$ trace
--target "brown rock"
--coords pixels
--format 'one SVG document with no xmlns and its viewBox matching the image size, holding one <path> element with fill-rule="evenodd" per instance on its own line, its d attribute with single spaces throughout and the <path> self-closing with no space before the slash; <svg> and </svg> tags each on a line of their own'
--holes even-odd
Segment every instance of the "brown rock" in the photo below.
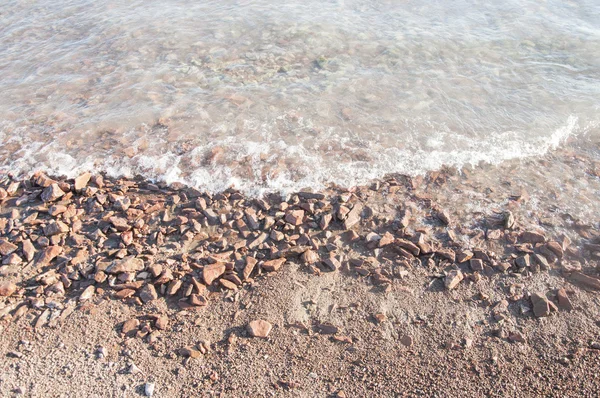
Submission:
<svg viewBox="0 0 600 398">
<path fill-rule="evenodd" d="M 463 273 L 459 270 L 451 270 L 447 275 L 445 278 L 445 287 L 449 290 L 456 288 L 460 282 L 464 279 L 464 277 Z"/>
<path fill-rule="evenodd" d="M 42 251 L 38 257 L 36 264 L 37 267 L 44 267 L 50 264 L 52 260 L 62 253 L 63 249 L 59 246 L 48 246 Z"/>
<path fill-rule="evenodd" d="M 44 234 L 47 236 L 52 236 L 69 232 L 69 227 L 64 223 L 60 221 L 51 221 L 44 229 Z"/>
<path fill-rule="evenodd" d="M 450 218 L 448 212 L 444 210 L 441 210 L 436 213 L 436 217 L 445 225 L 449 225 L 450 223 Z"/>
<path fill-rule="evenodd" d="M 130 335 L 135 333 L 138 329 L 141 322 L 137 319 L 133 318 L 124 322 L 123 326 L 122 327 L 122 333 L 126 335 Z"/>
<path fill-rule="evenodd" d="M 145 303 L 152 301 L 158 298 L 158 296 L 155 288 L 154 285 L 148 283 L 138 291 L 138 294 L 141 300 Z"/>
<path fill-rule="evenodd" d="M 304 210 L 291 210 L 293 211 L 288 211 L 285 217 L 285 221 L 293 225 L 297 226 L 301 224 L 302 224 L 304 216 Z"/>
<path fill-rule="evenodd" d="M 65 194 L 64 191 L 62 191 L 57 183 L 53 183 L 42 191 L 41 197 L 42 201 L 47 202 L 51 202 L 56 200 L 63 196 Z"/>
<path fill-rule="evenodd" d="M 190 304 L 196 306 L 204 306 L 208 304 L 207 300 L 204 296 L 195 294 L 192 294 L 190 297 Z"/>
<path fill-rule="evenodd" d="M 161 315 L 156 318 L 155 325 L 156 329 L 162 330 L 166 330 L 168 326 L 169 322 L 169 320 L 167 316 L 165 315 Z"/>
<path fill-rule="evenodd" d="M 5 297 L 13 295 L 16 292 L 17 288 L 16 284 L 12 282 L 4 281 L 6 282 L 0 282 L 0 296 L 5 296 Z"/>
<path fill-rule="evenodd" d="M 339 260 L 337 258 L 333 257 L 329 257 L 323 261 L 323 263 L 329 270 L 334 271 L 335 271 L 341 268 L 341 264 Z"/>
<path fill-rule="evenodd" d="M 412 255 L 417 256 L 420 254 L 420 249 L 418 246 L 411 242 L 407 240 L 403 239 L 395 239 L 395 244 L 404 249 L 410 252 Z"/>
<path fill-rule="evenodd" d="M 462 263 L 468 261 L 472 259 L 474 255 L 474 253 L 468 250 L 462 250 L 456 254 L 456 262 L 458 263 Z"/>
<path fill-rule="evenodd" d="M 330 323 L 322 323 L 317 326 L 317 331 L 321 334 L 334 334 L 338 333 L 339 329 L 339 328 Z"/>
<path fill-rule="evenodd" d="M 257 263 L 257 261 L 254 257 L 248 256 L 247 256 L 245 260 L 246 263 L 243 270 L 242 275 L 244 280 L 247 280 L 251 275 Z"/>
<path fill-rule="evenodd" d="M 363 205 L 361 203 L 357 203 L 347 215 L 344 221 L 344 229 L 349 229 L 353 226 L 360 222 L 361 218 L 361 214 L 363 209 Z"/>
<path fill-rule="evenodd" d="M 323 230 L 327 229 L 331 221 L 333 216 L 332 215 L 328 213 L 329 214 L 324 214 L 321 218 L 319 223 L 319 227 Z"/>
<path fill-rule="evenodd" d="M 0 254 L 4 256 L 6 256 L 12 253 L 17 250 L 17 246 L 4 239 L 0 239 Z"/>
<path fill-rule="evenodd" d="M 441 249 L 436 252 L 437 255 L 441 257 L 450 261 L 451 262 L 455 262 L 456 260 L 456 256 L 455 252 L 451 249 Z"/>
<path fill-rule="evenodd" d="M 544 317 L 550 315 L 550 305 L 548 300 L 545 295 L 538 293 L 532 293 L 531 296 L 531 300 L 533 307 L 533 312 L 536 317 Z"/>
<path fill-rule="evenodd" d="M 166 290 L 166 294 L 170 296 L 177 294 L 177 293 L 180 289 L 183 283 L 180 279 L 178 279 L 170 282 Z"/>
<path fill-rule="evenodd" d="M 589 276 L 582 273 L 578 271 L 571 273 L 571 280 L 578 284 L 582 285 L 587 288 L 595 290 L 600 290 L 600 279 Z"/>
<path fill-rule="evenodd" d="M 219 280 L 220 285 L 229 290 L 237 290 L 237 285 L 233 282 L 229 280 L 223 278 Z"/>
<path fill-rule="evenodd" d="M 400 339 L 401 344 L 402 344 L 407 347 L 411 347 L 413 344 L 413 338 L 410 336 L 406 334 L 404 334 Z"/>
<path fill-rule="evenodd" d="M 206 284 L 210 286 L 212 283 L 224 273 L 226 269 L 226 265 L 223 263 L 217 263 L 208 265 L 203 268 L 203 278 Z"/>
<path fill-rule="evenodd" d="M 308 249 L 310 250 L 306 250 L 301 256 L 301 259 L 304 264 L 310 265 L 315 263 L 319 261 L 320 258 L 318 254 L 312 250 Z"/>
<path fill-rule="evenodd" d="M 110 221 L 113 226 L 117 231 L 122 232 L 129 230 L 131 227 L 125 218 L 117 217 L 112 217 L 111 216 Z"/>
<path fill-rule="evenodd" d="M 380 247 L 384 247 L 394 242 L 395 238 L 394 237 L 390 232 L 386 232 L 381 238 L 379 241 L 378 246 Z"/>
<path fill-rule="evenodd" d="M 184 347 L 179 350 L 179 354 L 182 356 L 197 359 L 195 358 L 199 358 L 202 355 L 201 352 L 193 348 L 188 347 Z"/>
<path fill-rule="evenodd" d="M 91 178 L 91 174 L 89 173 L 85 173 L 74 179 L 74 187 L 77 192 L 83 191 L 87 186 Z"/>
<path fill-rule="evenodd" d="M 136 258 L 132 256 L 130 256 L 120 260 L 116 260 L 107 268 L 105 272 L 111 274 L 129 273 L 133 273 L 144 270 L 144 262 L 140 259 Z"/>
<path fill-rule="evenodd" d="M 136 290 L 132 289 L 123 289 L 114 294 L 114 297 L 118 299 L 123 299 L 131 297 L 136 293 Z"/>
<path fill-rule="evenodd" d="M 272 260 L 266 261 L 262 264 L 262 269 L 268 272 L 271 272 L 278 271 L 285 262 L 287 260 L 284 258 L 280 258 Z"/>
<path fill-rule="evenodd" d="M 538 232 L 531 231 L 527 231 L 522 233 L 520 237 L 520 241 L 523 243 L 541 243 L 545 242 L 545 236 L 542 234 Z"/>
<path fill-rule="evenodd" d="M 483 261 L 480 259 L 471 259 L 470 262 L 470 266 L 473 271 L 483 271 L 484 265 L 483 266 Z"/>
<path fill-rule="evenodd" d="M 569 311 L 573 310 L 573 306 L 569 298 L 565 289 L 561 288 L 562 289 L 559 289 L 557 293 L 558 303 L 559 308 Z"/>
<path fill-rule="evenodd" d="M 90 285 L 84 290 L 80 296 L 80 300 L 83 301 L 88 300 L 94 296 L 95 292 L 95 287 L 92 285 Z"/>
<path fill-rule="evenodd" d="M 252 337 L 257 337 L 266 338 L 272 330 L 272 324 L 264 320 L 254 320 L 249 323 L 247 327 L 248 331 Z"/>
<path fill-rule="evenodd" d="M 29 239 L 25 239 L 22 243 L 22 248 L 23 254 L 24 254 L 27 261 L 32 261 L 35 256 L 36 251 L 32 243 Z"/>
</svg>

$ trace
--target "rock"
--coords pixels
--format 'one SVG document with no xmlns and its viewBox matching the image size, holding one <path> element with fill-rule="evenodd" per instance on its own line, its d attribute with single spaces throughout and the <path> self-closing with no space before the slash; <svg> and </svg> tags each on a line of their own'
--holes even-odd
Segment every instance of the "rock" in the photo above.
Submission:
<svg viewBox="0 0 600 398">
<path fill-rule="evenodd" d="M 209 286 L 218 278 L 224 273 L 226 269 L 226 265 L 223 263 L 217 263 L 208 265 L 203 268 L 203 278 L 207 286 Z"/>
<path fill-rule="evenodd" d="M 59 246 L 48 246 L 42 251 L 38 257 L 36 264 L 37 267 L 44 267 L 50 264 L 52 260 L 62 253 L 63 249 Z"/>
<path fill-rule="evenodd" d="M 582 273 L 578 271 L 574 271 L 571 275 L 570 279 L 576 283 L 582 285 L 587 288 L 595 290 L 600 290 L 600 279 L 589 276 Z"/>
<path fill-rule="evenodd" d="M 420 249 L 418 246 L 411 242 L 407 240 L 403 239 L 396 239 L 394 243 L 400 247 L 410 252 L 412 255 L 417 256 L 420 254 Z"/>
<path fill-rule="evenodd" d="M 301 256 L 301 259 L 304 264 L 309 265 L 313 264 L 319 261 L 320 258 L 318 254 L 312 250 L 308 249 L 310 250 L 306 250 Z"/>
<path fill-rule="evenodd" d="M 162 330 L 166 330 L 168 326 L 169 322 L 169 318 L 165 315 L 161 315 L 156 318 L 155 325 L 156 329 Z"/>
<path fill-rule="evenodd" d="M 144 391 L 146 396 L 148 397 L 152 397 L 154 393 L 155 389 L 155 384 L 150 382 L 148 382 L 145 384 Z"/>
<path fill-rule="evenodd" d="M 330 323 L 322 323 L 317 326 L 317 329 L 320 334 L 326 334 L 324 335 L 334 334 L 338 333 L 339 329 L 339 328 Z"/>
<path fill-rule="evenodd" d="M 126 335 L 130 335 L 135 333 L 138 329 L 141 322 L 137 319 L 133 318 L 124 322 L 122 328 L 121 332 Z"/>
<path fill-rule="evenodd" d="M 460 282 L 464 279 L 464 277 L 463 273 L 459 270 L 452 270 L 446 275 L 445 279 L 444 284 L 445 282 L 445 287 L 449 290 L 456 288 Z"/>
<path fill-rule="evenodd" d="M 246 263 L 242 272 L 243 279 L 246 280 L 250 277 L 257 263 L 257 261 L 254 257 L 248 256 L 247 256 L 245 261 Z"/>
<path fill-rule="evenodd" d="M 525 231 L 527 232 L 523 232 L 520 236 L 520 241 L 523 243 L 532 243 L 532 244 L 545 242 L 545 236 L 542 234 L 538 232 L 530 231 Z"/>
<path fill-rule="evenodd" d="M 341 268 L 341 264 L 337 258 L 333 257 L 329 257 L 322 262 L 330 271 L 335 271 Z"/>
<path fill-rule="evenodd" d="M 525 337 L 522 333 L 518 332 L 513 332 L 508 335 L 508 340 L 512 342 L 524 343 L 526 342 L 526 338 Z"/>
<path fill-rule="evenodd" d="M 84 290 L 80 296 L 80 300 L 83 301 L 88 300 L 94 296 L 95 292 L 95 287 L 92 285 L 90 285 Z"/>
<path fill-rule="evenodd" d="M 545 295 L 538 293 L 534 293 L 530 296 L 533 307 L 533 312 L 536 317 L 547 317 L 550 313 L 550 304 L 548 300 Z"/>
<path fill-rule="evenodd" d="M 247 246 L 249 249 L 253 249 L 257 247 L 268 239 L 268 234 L 264 232 L 261 232 L 258 237 L 248 244 Z"/>
<path fill-rule="evenodd" d="M 386 232 L 381 238 L 378 243 L 379 248 L 384 247 L 394 242 L 395 241 L 395 237 L 389 232 Z"/>
<path fill-rule="evenodd" d="M 353 226 L 360 222 L 362 210 L 363 210 L 363 206 L 361 203 L 357 203 L 347 215 L 344 221 L 343 225 L 346 230 L 351 228 Z"/>
<path fill-rule="evenodd" d="M 110 220 L 111 223 L 116 230 L 120 232 L 128 231 L 131 227 L 126 219 L 121 217 L 111 217 Z"/>
<path fill-rule="evenodd" d="M 77 192 L 80 192 L 84 190 L 87 186 L 91 178 L 91 173 L 85 173 L 74 179 L 74 187 Z"/>
<path fill-rule="evenodd" d="M 333 217 L 332 214 L 331 214 L 327 213 L 329 214 L 324 214 L 321 218 L 319 222 L 319 227 L 323 230 L 327 229 Z"/>
<path fill-rule="evenodd" d="M 451 262 L 455 262 L 456 258 L 456 256 L 455 252 L 451 249 L 443 249 L 436 251 L 436 253 L 439 257 L 446 259 Z"/>
<path fill-rule="evenodd" d="M 229 290 L 237 290 L 237 285 L 234 283 L 226 279 L 220 279 L 219 281 L 220 285 Z"/>
<path fill-rule="evenodd" d="M 271 272 L 278 271 L 285 262 L 287 260 L 284 258 L 280 258 L 278 259 L 277 259 L 266 261 L 262 264 L 262 269 L 268 272 Z"/>
<path fill-rule="evenodd" d="M 53 183 L 42 191 L 41 197 L 42 201 L 47 202 L 51 202 L 56 200 L 63 196 L 65 194 L 64 191 L 62 191 L 57 183 Z"/>
<path fill-rule="evenodd" d="M 5 296 L 5 297 L 13 295 L 16 292 L 17 288 L 16 284 L 12 282 L 4 281 L 6 282 L 0 282 L 0 296 Z"/>
<path fill-rule="evenodd" d="M 111 274 L 129 273 L 133 273 L 144 270 L 144 263 L 142 260 L 132 256 L 129 256 L 120 260 L 116 260 L 107 268 L 105 272 Z"/>
<path fill-rule="evenodd" d="M 17 250 L 17 246 L 4 239 L 0 239 L 0 254 L 4 256 L 6 256 L 12 253 Z"/>
<path fill-rule="evenodd" d="M 68 226 L 64 223 L 60 221 L 53 221 L 44 227 L 44 233 L 47 237 L 52 236 L 69 232 L 69 226 Z"/>
<path fill-rule="evenodd" d="M 472 259 L 474 255 L 474 253 L 468 250 L 462 250 L 456 254 L 456 262 L 458 263 L 462 263 L 468 261 Z"/>
<path fill-rule="evenodd" d="M 291 210 L 293 211 L 288 211 L 285 217 L 285 221 L 293 225 L 297 226 L 302 224 L 304 216 L 304 210 Z"/>
<path fill-rule="evenodd" d="M 156 290 L 153 284 L 148 283 L 144 286 L 138 291 L 138 295 L 143 302 L 146 303 L 157 299 L 158 297 Z"/>
<path fill-rule="evenodd" d="M 470 266 L 472 270 L 478 272 L 483 271 L 484 267 L 483 262 L 481 259 L 471 259 L 470 262 Z"/>
<path fill-rule="evenodd" d="M 188 347 L 184 347 L 179 350 L 179 354 L 182 356 L 195 359 L 201 357 L 202 353 L 199 351 L 193 348 Z"/>
<path fill-rule="evenodd" d="M 266 338 L 272 330 L 272 324 L 264 320 L 254 320 L 249 323 L 247 327 L 248 331 L 252 337 L 257 337 Z"/>
<path fill-rule="evenodd" d="M 402 344 L 407 347 L 411 347 L 413 344 L 413 338 L 410 336 L 406 334 L 404 334 L 400 339 L 401 344 Z"/>
<path fill-rule="evenodd" d="M 558 303 L 558 307 L 564 310 L 569 311 L 573 310 L 573 306 L 569 298 L 565 289 L 561 288 L 562 289 L 559 289 L 557 293 Z"/>
<path fill-rule="evenodd" d="M 448 212 L 444 210 L 441 210 L 436 213 L 436 217 L 442 222 L 442 224 L 446 225 L 446 226 L 450 224 L 450 218 Z"/>
</svg>

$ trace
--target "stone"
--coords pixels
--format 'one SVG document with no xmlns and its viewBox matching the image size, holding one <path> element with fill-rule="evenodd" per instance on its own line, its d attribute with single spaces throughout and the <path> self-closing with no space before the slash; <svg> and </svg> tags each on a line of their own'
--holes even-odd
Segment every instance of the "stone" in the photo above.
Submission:
<svg viewBox="0 0 600 398">
<path fill-rule="evenodd" d="M 572 273 L 570 279 L 576 283 L 582 285 L 587 288 L 595 290 L 600 290 L 600 279 L 589 276 L 582 273 L 578 271 Z"/>
<path fill-rule="evenodd" d="M 88 300 L 94 296 L 95 292 L 95 287 L 92 285 L 90 285 L 84 290 L 80 296 L 80 300 L 83 301 Z"/>
<path fill-rule="evenodd" d="M 84 190 L 87 186 L 91 178 L 91 173 L 85 173 L 74 179 L 74 187 L 77 192 L 80 192 Z"/>
<path fill-rule="evenodd" d="M 157 299 L 158 295 L 155 288 L 152 284 L 149 283 L 144 286 L 138 291 L 138 295 L 143 302 L 146 303 Z"/>
<path fill-rule="evenodd" d="M 3 296 L 7 297 L 13 295 L 17 290 L 17 286 L 16 284 L 12 282 L 4 281 L 5 282 L 0 282 L 0 296 Z"/>
<path fill-rule="evenodd" d="M 478 272 L 483 271 L 484 267 L 483 261 L 480 259 L 470 259 L 470 266 L 472 270 Z"/>
<path fill-rule="evenodd" d="M 405 239 L 396 239 L 395 242 L 396 245 L 410 252 L 412 255 L 417 256 L 420 254 L 420 248 L 412 242 L 409 241 Z"/>
<path fill-rule="evenodd" d="M 331 222 L 333 217 L 332 214 L 327 213 L 329 214 L 324 214 L 321 218 L 319 222 L 319 226 L 322 230 L 326 230 Z"/>
<path fill-rule="evenodd" d="M 233 282 L 223 278 L 219 280 L 220 285 L 229 290 L 237 290 L 237 285 Z"/>
<path fill-rule="evenodd" d="M 37 267 L 44 267 L 50 264 L 51 261 L 62 253 L 63 249 L 59 246 L 49 246 L 42 250 L 39 255 L 36 264 Z"/>
<path fill-rule="evenodd" d="M 361 203 L 357 203 L 347 215 L 343 223 L 344 229 L 349 229 L 360 222 L 361 218 L 361 214 L 363 209 L 363 205 Z"/>
<path fill-rule="evenodd" d="M 53 221 L 44 227 L 44 234 L 47 236 L 52 236 L 69 232 L 69 226 L 68 226 L 64 223 L 60 221 Z"/>
<path fill-rule="evenodd" d="M 246 280 L 250 277 L 257 263 L 257 261 L 254 257 L 248 256 L 247 256 L 245 260 L 245 264 L 244 268 L 242 272 L 243 279 Z"/>
<path fill-rule="evenodd" d="M 285 221 L 290 224 L 297 226 L 302 224 L 304 216 L 304 210 L 291 210 L 293 211 L 288 211 L 285 217 Z"/>
<path fill-rule="evenodd" d="M 317 329 L 320 334 L 331 335 L 329 334 L 334 334 L 338 333 L 339 329 L 339 328 L 330 323 L 322 323 L 317 326 Z"/>
<path fill-rule="evenodd" d="M 315 251 L 309 249 L 304 252 L 300 257 L 303 263 L 309 265 L 313 264 L 319 261 L 320 257 L 319 256 Z"/>
<path fill-rule="evenodd" d="M 442 249 L 435 252 L 438 256 L 451 262 L 455 262 L 456 260 L 456 256 L 455 252 L 451 249 Z"/>
<path fill-rule="evenodd" d="M 565 289 L 561 288 L 562 289 L 559 289 L 557 293 L 558 305 L 559 308 L 564 310 L 569 311 L 573 310 L 573 306 L 569 298 Z"/>
<path fill-rule="evenodd" d="M 208 265 L 203 268 L 203 278 L 206 284 L 210 286 L 212 283 L 224 273 L 226 269 L 226 265 L 223 263 L 217 263 Z"/>
<path fill-rule="evenodd" d="M 122 232 L 129 230 L 131 227 L 126 219 L 121 217 L 112 217 L 111 216 L 110 221 L 113 226 L 117 231 Z"/>
<path fill-rule="evenodd" d="M 182 356 L 195 359 L 201 357 L 202 353 L 199 351 L 193 348 L 189 347 L 184 347 L 179 350 L 179 354 Z"/>
<path fill-rule="evenodd" d="M 474 255 L 474 253 L 468 250 L 462 250 L 456 254 L 456 259 L 457 263 L 462 263 L 468 261 L 472 259 Z"/>
<path fill-rule="evenodd" d="M 140 322 L 138 319 L 133 318 L 124 322 L 122 328 L 121 332 L 126 335 L 129 335 L 134 333 L 137 332 L 138 328 L 139 328 Z"/>
<path fill-rule="evenodd" d="M 278 259 L 277 259 L 266 261 L 262 264 L 262 269 L 268 272 L 273 272 L 278 271 L 285 262 L 287 260 L 284 258 L 280 258 Z"/>
<path fill-rule="evenodd" d="M 523 243 L 532 243 L 532 244 L 545 242 L 545 236 L 542 234 L 538 232 L 530 231 L 525 231 L 527 232 L 523 232 L 520 236 L 520 241 Z"/>
<path fill-rule="evenodd" d="M 17 250 L 18 246 L 15 245 L 8 241 L 4 239 L 0 239 L 0 254 L 4 256 L 6 256 L 12 253 Z"/>
<path fill-rule="evenodd" d="M 389 232 L 386 232 L 381 238 L 378 243 L 379 248 L 384 247 L 394 242 L 395 241 L 395 237 Z"/>
<path fill-rule="evenodd" d="M 133 273 L 141 271 L 144 269 L 144 264 L 143 260 L 137 258 L 132 256 L 124 258 L 120 260 L 116 260 L 107 268 L 105 272 L 111 274 L 129 273 Z"/>
<path fill-rule="evenodd" d="M 341 264 L 337 258 L 333 257 L 329 257 L 323 261 L 323 264 L 331 271 L 335 271 L 341 268 Z"/>
<path fill-rule="evenodd" d="M 152 397 L 154 393 L 155 389 L 155 383 L 147 382 L 144 387 L 144 391 L 146 396 L 148 397 Z"/>
<path fill-rule="evenodd" d="M 169 322 L 169 318 L 165 315 L 161 315 L 157 317 L 155 321 L 155 325 L 156 329 L 162 330 L 166 330 L 168 326 Z"/>
<path fill-rule="evenodd" d="M 402 344 L 407 347 L 411 347 L 413 344 L 413 338 L 410 336 L 406 334 L 404 334 L 400 339 L 401 344 Z"/>
<path fill-rule="evenodd" d="M 249 323 L 247 327 L 249 334 L 253 337 L 257 337 L 266 338 L 270 333 L 272 329 L 272 324 L 264 320 L 254 320 Z"/>
<path fill-rule="evenodd" d="M 463 273 L 459 270 L 451 270 L 446 276 L 444 281 L 446 289 L 450 290 L 456 288 L 460 282 L 464 279 L 464 277 Z"/>
<path fill-rule="evenodd" d="M 436 217 L 442 222 L 442 224 L 446 225 L 446 226 L 450 224 L 450 218 L 448 212 L 445 210 L 441 210 L 436 213 Z"/>
<path fill-rule="evenodd" d="M 42 201 L 47 202 L 52 202 L 58 199 L 63 196 L 65 192 L 61 190 L 61 189 L 57 183 L 53 183 L 42 191 L 41 197 Z"/>
<path fill-rule="evenodd" d="M 550 305 L 548 300 L 545 295 L 538 293 L 534 293 L 530 296 L 533 307 L 533 312 L 536 317 L 547 317 L 550 313 Z"/>
</svg>

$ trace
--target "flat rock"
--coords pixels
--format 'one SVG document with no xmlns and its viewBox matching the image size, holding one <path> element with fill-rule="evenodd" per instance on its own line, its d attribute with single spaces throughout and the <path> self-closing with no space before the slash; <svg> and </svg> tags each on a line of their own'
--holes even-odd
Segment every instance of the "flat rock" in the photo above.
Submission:
<svg viewBox="0 0 600 398">
<path fill-rule="evenodd" d="M 133 318 L 124 322 L 122 328 L 122 333 L 126 335 L 129 335 L 137 331 L 141 322 L 137 319 Z"/>
<path fill-rule="evenodd" d="M 151 284 L 149 283 L 144 286 L 138 291 L 138 295 L 143 302 L 146 303 L 157 299 L 158 297 L 155 287 Z"/>
<path fill-rule="evenodd" d="M 62 253 L 63 248 L 59 246 L 49 246 L 42 250 L 39 255 L 36 264 L 39 267 L 43 267 L 49 265 L 52 260 Z"/>
<path fill-rule="evenodd" d="M 0 239 L 0 254 L 4 256 L 6 256 L 12 253 L 17 250 L 18 247 L 10 242 L 4 239 Z"/>
<path fill-rule="evenodd" d="M 217 263 L 208 265 L 203 268 L 203 278 L 206 284 L 210 285 L 225 272 L 227 266 L 223 263 Z"/>
<path fill-rule="evenodd" d="M 63 196 L 65 192 L 61 190 L 61 189 L 57 183 L 53 183 L 42 191 L 41 197 L 42 201 L 47 202 L 51 202 L 56 200 Z"/>
<path fill-rule="evenodd" d="M 119 260 L 116 260 L 107 268 L 105 272 L 111 274 L 129 273 L 133 273 L 141 271 L 144 269 L 144 262 L 140 259 L 130 256 Z"/>
<path fill-rule="evenodd" d="M 91 178 L 91 174 L 92 173 L 87 173 L 87 172 L 74 179 L 74 187 L 77 192 L 80 192 L 84 190 L 87 186 Z"/>
<path fill-rule="evenodd" d="M 285 221 L 290 224 L 297 226 L 301 224 L 302 224 L 304 216 L 304 210 L 291 210 L 293 211 L 288 211 L 285 217 Z"/>
<path fill-rule="evenodd" d="M 362 210 L 363 210 L 363 206 L 361 203 L 357 203 L 347 215 L 344 221 L 344 229 L 349 229 L 353 226 L 360 222 Z"/>
<path fill-rule="evenodd" d="M 272 330 L 272 324 L 264 320 L 254 320 L 249 323 L 247 327 L 248 331 L 252 337 L 257 337 L 266 338 Z"/>
<path fill-rule="evenodd" d="M 270 272 L 278 271 L 285 262 L 287 260 L 284 258 L 280 258 L 278 259 L 271 260 L 265 261 L 262 265 L 262 267 L 265 271 Z"/>
<path fill-rule="evenodd" d="M 0 282 L 0 296 L 5 296 L 5 297 L 13 295 L 16 291 L 17 290 L 17 286 L 15 283 L 6 281 L 4 282 Z"/>
<path fill-rule="evenodd" d="M 565 289 L 563 288 L 562 288 L 558 290 L 557 294 L 558 302 L 558 306 L 559 308 L 564 310 L 569 311 L 573 310 L 573 306 L 570 299 L 569 298 Z"/>
<path fill-rule="evenodd" d="M 463 273 L 459 270 L 452 270 L 446 275 L 444 283 L 445 283 L 445 287 L 449 290 L 456 288 L 460 282 L 464 279 L 464 277 Z"/>
<path fill-rule="evenodd" d="M 531 296 L 531 300 L 533 307 L 533 312 L 536 317 L 547 317 L 550 313 L 550 305 L 549 301 L 544 294 L 538 293 L 532 293 Z"/>
</svg>

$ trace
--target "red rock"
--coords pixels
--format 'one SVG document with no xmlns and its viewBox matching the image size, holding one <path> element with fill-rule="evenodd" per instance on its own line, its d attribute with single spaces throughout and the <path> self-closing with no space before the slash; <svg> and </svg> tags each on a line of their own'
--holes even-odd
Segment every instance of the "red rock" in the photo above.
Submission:
<svg viewBox="0 0 600 398">
<path fill-rule="evenodd" d="M 120 260 L 116 260 L 107 268 L 105 272 L 111 274 L 129 273 L 133 273 L 141 271 L 144 269 L 144 262 L 140 259 L 136 258 L 132 256 L 130 256 Z"/>
<path fill-rule="evenodd" d="M 166 294 L 170 296 L 177 294 L 177 293 L 180 289 L 183 283 L 182 282 L 179 278 L 178 280 L 171 281 L 168 286 L 166 290 Z"/>
<path fill-rule="evenodd" d="M 254 257 L 248 256 L 246 258 L 246 263 L 242 273 L 243 279 L 246 280 L 250 277 L 257 263 L 257 261 Z"/>
<path fill-rule="evenodd" d="M 525 231 L 527 232 L 523 232 L 520 236 L 520 241 L 523 243 L 541 243 L 545 242 L 545 236 L 542 234 L 538 232 L 530 231 Z"/>
<path fill-rule="evenodd" d="M 464 277 L 463 273 L 459 270 L 451 270 L 447 275 L 445 278 L 445 287 L 449 290 L 456 288 L 460 282 L 464 279 Z"/>
<path fill-rule="evenodd" d="M 139 326 L 141 322 L 137 319 L 133 318 L 126 321 L 125 321 L 122 327 L 122 333 L 126 335 L 130 335 L 133 334 L 138 331 Z"/>
<path fill-rule="evenodd" d="M 262 320 L 254 320 L 249 323 L 247 327 L 248 331 L 252 337 L 257 337 L 266 338 L 270 333 L 272 329 L 272 324 L 266 321 Z"/>
<path fill-rule="evenodd" d="M 129 230 L 131 227 L 125 218 L 117 217 L 112 217 L 111 216 L 110 221 L 113 226 L 117 231 L 122 232 Z"/>
<path fill-rule="evenodd" d="M 42 251 L 38 257 L 36 264 L 37 267 L 44 267 L 50 264 L 52 260 L 62 253 L 63 249 L 59 246 L 48 246 Z"/>
<path fill-rule="evenodd" d="M 565 289 L 561 288 L 562 289 L 559 289 L 557 293 L 558 303 L 559 308 L 569 311 L 573 310 L 573 306 L 569 298 Z"/>
<path fill-rule="evenodd" d="M 338 333 L 339 329 L 337 327 L 330 323 L 322 323 L 324 324 L 319 324 L 317 327 L 318 332 L 321 334 L 334 334 Z"/>
<path fill-rule="evenodd" d="M 42 201 L 47 202 L 51 202 L 56 200 L 63 196 L 66 192 L 62 191 L 57 183 L 54 183 L 49 186 L 42 191 L 41 197 Z"/>
<path fill-rule="evenodd" d="M 329 214 L 324 214 L 321 218 L 319 222 L 319 227 L 323 230 L 327 229 L 333 217 L 332 215 L 328 213 Z"/>
<path fill-rule="evenodd" d="M 18 247 L 10 242 L 4 239 L 0 239 L 0 254 L 4 256 L 6 256 L 12 253 L 17 250 Z"/>
<path fill-rule="evenodd" d="M 203 268 L 203 278 L 206 284 L 210 286 L 212 283 L 224 273 L 226 269 L 226 265 L 223 263 L 217 263 L 208 265 Z"/>
<path fill-rule="evenodd" d="M 219 283 L 225 288 L 231 290 L 237 290 L 237 285 L 234 283 L 226 279 L 223 278 L 219 280 Z"/>
<path fill-rule="evenodd" d="M 146 303 L 157 299 L 158 297 L 156 290 L 154 286 L 154 285 L 148 283 L 138 291 L 138 295 L 143 302 Z"/>
<path fill-rule="evenodd" d="M 83 301 L 88 300 L 94 296 L 95 292 L 95 287 L 92 285 L 90 285 L 83 291 L 80 297 L 80 300 Z"/>
<path fill-rule="evenodd" d="M 74 179 L 74 187 L 77 192 L 80 192 L 84 190 L 87 186 L 91 178 L 91 174 L 89 173 L 85 173 Z"/>
<path fill-rule="evenodd" d="M 278 271 L 285 262 L 287 260 L 284 258 L 281 258 L 277 259 L 266 261 L 262 264 L 262 269 L 263 269 L 268 272 L 271 272 Z"/>
<path fill-rule="evenodd" d="M 436 252 L 437 255 L 441 257 L 450 261 L 451 262 L 455 262 L 456 258 L 456 256 L 455 252 L 451 249 L 441 249 Z"/>
<path fill-rule="evenodd" d="M 344 221 L 344 229 L 349 229 L 353 226 L 359 223 L 361 219 L 361 214 L 363 209 L 363 205 L 361 203 L 357 203 L 347 215 Z"/>
<path fill-rule="evenodd" d="M 285 221 L 293 225 L 297 226 L 302 224 L 304 216 L 304 210 L 291 210 L 293 211 L 288 211 L 288 212 L 285 217 Z"/>
<path fill-rule="evenodd" d="M 595 290 L 600 290 L 600 279 L 589 276 L 577 271 L 572 273 L 570 279 L 576 283 L 580 284 L 587 288 Z"/>
<path fill-rule="evenodd" d="M 204 306 L 208 304 L 207 299 L 202 295 L 192 294 L 190 297 L 190 304 L 194 306 Z"/>
<path fill-rule="evenodd" d="M 136 290 L 132 289 L 123 289 L 114 294 L 114 297 L 118 299 L 123 299 L 131 297 L 136 293 Z"/>
<path fill-rule="evenodd" d="M 550 306 L 549 301 L 546 296 L 540 293 L 532 293 L 531 296 L 531 300 L 533 307 L 533 312 L 536 317 L 547 317 L 550 313 Z"/>
<path fill-rule="evenodd" d="M 68 226 L 64 223 L 60 221 L 53 221 L 44 227 L 44 234 L 47 236 L 52 236 L 69 232 L 69 226 Z"/>
<path fill-rule="evenodd" d="M 390 232 L 386 232 L 379 241 L 378 246 L 380 247 L 384 247 L 394 242 L 395 238 Z"/>
<path fill-rule="evenodd" d="M 158 316 L 155 322 L 155 325 L 156 329 L 162 330 L 166 330 L 168 326 L 169 322 L 169 320 L 167 316 L 165 315 L 160 315 L 162 316 Z"/>
<path fill-rule="evenodd" d="M 331 257 L 324 260 L 323 263 L 329 270 L 334 271 L 335 271 L 341 268 L 341 264 L 338 259 L 334 257 Z"/>
<path fill-rule="evenodd" d="M 9 282 L 5 281 L 6 282 L 0 282 L 0 296 L 9 296 L 13 295 L 16 291 L 17 290 L 17 286 L 13 282 Z"/>
<path fill-rule="evenodd" d="M 318 254 L 312 250 L 309 249 L 304 252 L 301 256 L 301 260 L 302 260 L 304 264 L 309 264 L 307 265 L 313 264 L 319 261 L 320 258 Z"/>
<path fill-rule="evenodd" d="M 417 256 L 420 254 L 420 249 L 418 246 L 411 242 L 407 240 L 403 239 L 396 239 L 394 243 L 400 247 L 410 252 L 412 255 Z"/>
</svg>

